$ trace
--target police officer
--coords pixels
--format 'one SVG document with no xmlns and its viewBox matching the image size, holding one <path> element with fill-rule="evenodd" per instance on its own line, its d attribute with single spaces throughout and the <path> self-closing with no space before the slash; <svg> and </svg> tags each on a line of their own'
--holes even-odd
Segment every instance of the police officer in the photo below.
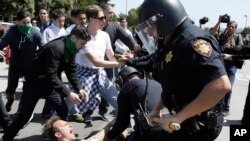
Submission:
<svg viewBox="0 0 250 141">
<path fill-rule="evenodd" d="M 231 60 L 238 59 L 250 59 L 250 46 L 244 45 L 240 45 L 232 48 L 228 48 L 226 47 L 222 48 L 222 52 L 224 53 L 231 54 L 227 57 Z M 250 127 L 250 119 L 249 121 L 250 117 L 250 83 L 249 81 L 248 89 L 247 98 L 246 96 L 245 104 L 243 112 L 243 116 L 241 120 L 242 125 L 247 126 L 245 127 Z"/>
<path fill-rule="evenodd" d="M 231 90 L 231 86 L 221 59 L 219 47 L 213 37 L 201 29 L 191 23 L 183 6 L 178 0 L 145 0 L 141 6 L 139 12 L 139 22 L 142 23 L 150 18 L 152 22 L 147 22 L 151 27 L 155 26 L 159 35 L 163 37 L 163 40 L 158 41 L 158 51 L 149 57 L 147 63 L 154 62 L 153 57 L 157 58 L 158 78 L 163 88 L 162 98 L 152 112 L 148 115 L 154 124 L 159 124 L 168 132 L 163 135 L 166 140 L 176 140 L 180 141 L 189 140 L 203 140 L 212 141 L 218 136 L 222 128 L 223 119 L 221 101 L 225 94 Z M 163 107 L 165 105 L 172 114 L 166 117 L 158 118 Z M 138 66 L 141 59 L 131 59 L 126 62 L 126 64 Z M 174 129 L 170 127 L 171 123 L 177 123 L 181 124 L 181 129 L 173 133 Z"/>
<path fill-rule="evenodd" d="M 116 121 L 113 127 L 107 134 L 107 140 L 112 140 L 118 136 L 129 126 L 130 120 L 130 114 L 134 114 L 135 126 L 135 131 L 131 134 L 130 140 L 142 140 L 144 141 L 149 140 L 153 140 L 158 131 L 163 129 L 158 126 L 154 127 L 150 127 L 147 122 L 146 115 L 149 111 L 150 112 L 160 99 L 162 91 L 162 87 L 157 81 L 144 79 L 143 78 L 142 74 L 138 72 L 135 68 L 131 67 L 126 67 L 119 72 L 116 78 L 116 84 L 119 90 L 121 88 L 118 98 L 118 107 L 119 107 L 117 116 Z"/>
<path fill-rule="evenodd" d="M 76 65 L 74 59 L 74 57 L 78 50 L 85 46 L 86 42 L 90 40 L 90 36 L 85 27 L 80 25 L 75 27 L 72 31 L 69 36 L 60 37 L 46 44 L 44 48 L 37 53 L 32 62 L 31 68 L 29 72 L 25 77 L 27 81 L 24 83 L 23 94 L 21 100 L 23 103 L 20 107 L 20 112 L 15 119 L 7 129 L 5 133 L 2 138 L 5 141 L 12 141 L 20 129 L 25 125 L 31 116 L 36 104 L 41 97 L 44 97 L 53 107 L 56 111 L 59 116 L 65 121 L 68 111 L 65 101 L 62 99 L 67 96 L 68 96 L 71 102 L 75 104 L 79 103 L 81 101 L 78 94 L 69 90 L 62 82 L 59 78 L 58 74 L 64 71 L 69 81 L 72 85 L 76 92 L 80 94 L 84 100 L 88 101 L 88 95 L 82 88 L 78 79 L 76 75 Z"/>
</svg>

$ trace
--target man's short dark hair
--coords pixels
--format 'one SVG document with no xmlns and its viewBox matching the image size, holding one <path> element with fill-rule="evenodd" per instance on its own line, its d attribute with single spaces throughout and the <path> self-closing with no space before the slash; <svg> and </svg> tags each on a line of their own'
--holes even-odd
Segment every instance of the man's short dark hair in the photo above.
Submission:
<svg viewBox="0 0 250 141">
<path fill-rule="evenodd" d="M 81 14 L 85 14 L 85 12 L 83 10 L 79 9 L 78 8 L 75 12 L 75 17 L 77 17 L 81 15 Z"/>
<path fill-rule="evenodd" d="M 119 22 L 122 22 L 123 20 L 127 21 L 127 19 L 124 15 L 123 17 L 119 18 Z"/>
<path fill-rule="evenodd" d="M 18 12 L 17 15 L 17 20 L 19 21 L 28 17 L 31 17 L 31 15 L 28 11 L 24 10 L 22 10 Z"/>
<path fill-rule="evenodd" d="M 41 10 L 46 10 L 48 13 L 48 10 L 45 5 L 41 5 L 39 9 L 39 13 Z"/>
<path fill-rule="evenodd" d="M 103 10 L 107 10 L 110 6 L 112 7 L 112 5 L 111 5 L 107 3 L 104 3 L 100 4 L 100 5 Z"/>
<path fill-rule="evenodd" d="M 72 9 L 70 13 L 70 16 L 73 17 L 77 17 L 77 14 L 76 14 L 79 9 Z"/>
<path fill-rule="evenodd" d="M 75 35 L 76 37 L 77 38 L 78 38 L 88 41 L 92 38 L 91 37 L 86 27 L 82 25 L 76 25 L 76 27 L 74 27 L 70 33 L 70 36 Z"/>
<path fill-rule="evenodd" d="M 66 16 L 65 15 L 61 10 L 57 9 L 57 10 L 52 11 L 51 18 L 54 20 L 58 19 L 60 17 Z"/>
</svg>

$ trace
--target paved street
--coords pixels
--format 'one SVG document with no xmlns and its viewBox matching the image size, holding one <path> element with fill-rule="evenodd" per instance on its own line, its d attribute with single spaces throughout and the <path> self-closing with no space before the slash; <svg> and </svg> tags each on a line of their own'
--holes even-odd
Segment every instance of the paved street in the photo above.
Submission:
<svg viewBox="0 0 250 141">
<path fill-rule="evenodd" d="M 230 113 L 231 113 L 229 117 L 226 117 L 224 125 L 222 132 L 218 138 L 217 137 L 216 141 L 229 141 L 229 125 L 232 124 L 238 124 L 242 116 L 243 107 L 245 102 L 246 93 L 247 93 L 248 82 L 250 78 L 250 61 L 245 63 L 245 65 L 242 70 L 238 70 L 235 84 L 233 88 L 233 93 L 231 101 L 231 109 Z M 44 103 L 44 99 L 41 99 L 37 105 L 35 109 L 35 114 L 33 119 L 29 125 L 24 129 L 20 131 L 18 136 L 16 136 L 15 141 L 37 141 L 42 140 L 41 133 L 42 128 L 42 124 L 45 122 L 41 117 L 42 108 Z M 95 111 L 93 119 L 94 120 L 92 126 L 86 125 L 83 123 L 79 123 L 73 122 L 74 130 L 75 133 L 78 134 L 79 138 L 83 138 L 87 136 L 91 131 L 99 130 L 100 129 L 106 125 L 106 124 L 107 123 L 100 120 Z M 3 93 L 5 91 L 7 84 L 8 65 L 3 64 L 5 63 L 0 62 L 0 93 Z M 17 98 L 13 106 L 13 110 L 9 113 L 11 114 L 15 113 L 18 106 L 19 100 L 21 94 L 22 88 L 22 79 L 20 79 L 20 82 L 17 91 L 16 96 Z M 4 101 L 6 102 L 5 96 L 2 94 Z M 2 133 L 0 133 L 0 138 L 2 135 Z M 110 107 L 110 111 L 112 110 Z"/>
</svg>

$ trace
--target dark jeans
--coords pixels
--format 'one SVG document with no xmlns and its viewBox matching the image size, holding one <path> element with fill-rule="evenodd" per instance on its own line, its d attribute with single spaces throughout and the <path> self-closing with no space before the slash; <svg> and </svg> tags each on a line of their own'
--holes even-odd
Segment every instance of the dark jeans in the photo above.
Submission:
<svg viewBox="0 0 250 141">
<path fill-rule="evenodd" d="M 8 127 L 11 122 L 11 119 L 8 113 L 5 108 L 4 103 L 2 99 L 2 95 L 0 93 L 0 124 L 3 128 L 4 130 Z"/>
<path fill-rule="evenodd" d="M 9 67 L 8 76 L 8 82 L 6 92 L 7 97 L 14 97 L 15 92 L 18 85 L 19 78 L 25 75 L 25 72 L 23 71 L 18 70 L 18 69 L 11 66 Z"/>
<path fill-rule="evenodd" d="M 243 114 L 242 121 L 242 125 L 246 125 L 246 127 L 250 127 L 250 80 L 249 82 L 248 91 L 245 103 Z"/>
<path fill-rule="evenodd" d="M 52 115 L 54 111 L 52 107 L 48 101 L 46 99 L 44 105 L 42 112 L 42 116 L 46 116 L 50 115 L 51 116 Z"/>
<path fill-rule="evenodd" d="M 208 129 L 204 129 L 200 132 L 196 134 L 190 135 L 189 135 L 182 127 L 180 131 L 175 131 L 171 133 L 169 133 L 163 130 L 150 134 L 142 135 L 134 133 L 129 136 L 127 140 L 128 141 L 142 141 L 140 140 L 147 141 L 214 141 L 220 133 L 222 128 L 223 127 L 218 127 L 218 128 L 207 130 Z"/>
<path fill-rule="evenodd" d="M 56 111 L 59 116 L 60 116 L 62 120 L 66 120 L 67 115 L 68 111 L 67 106 L 65 102 L 60 94 L 56 92 L 51 88 L 45 84 L 38 84 L 31 82 L 26 81 L 24 84 L 22 99 L 21 97 L 22 104 L 20 108 L 20 112 L 12 123 L 6 131 L 2 138 L 6 141 L 12 141 L 18 132 L 28 121 L 31 116 L 38 101 L 41 97 L 44 97 L 51 105 Z"/>
<path fill-rule="evenodd" d="M 235 79 L 235 76 L 237 69 L 235 65 L 230 63 L 226 63 L 225 68 L 230 81 L 232 88 L 234 83 Z M 230 106 L 230 101 L 232 93 L 232 91 L 228 93 L 227 93 L 223 99 L 223 105 L 225 110 L 229 110 Z"/>
</svg>

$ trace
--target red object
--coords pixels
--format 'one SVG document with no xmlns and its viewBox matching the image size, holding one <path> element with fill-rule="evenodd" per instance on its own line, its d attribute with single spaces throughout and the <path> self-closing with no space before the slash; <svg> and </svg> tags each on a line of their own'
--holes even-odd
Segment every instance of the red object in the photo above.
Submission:
<svg viewBox="0 0 250 141">
<path fill-rule="evenodd" d="M 10 47 L 8 45 L 6 48 L 6 54 L 5 52 L 6 60 L 6 64 L 9 64 L 10 57 L 11 51 Z"/>
</svg>

